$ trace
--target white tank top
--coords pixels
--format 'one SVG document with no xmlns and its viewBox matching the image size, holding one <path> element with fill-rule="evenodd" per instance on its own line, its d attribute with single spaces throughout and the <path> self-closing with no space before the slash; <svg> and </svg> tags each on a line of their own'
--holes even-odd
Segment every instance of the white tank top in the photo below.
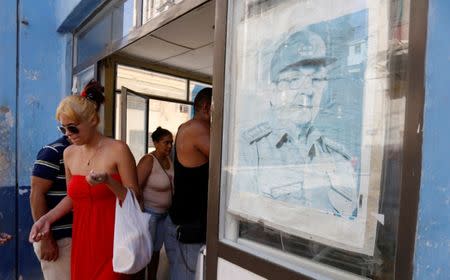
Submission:
<svg viewBox="0 0 450 280">
<path fill-rule="evenodd" d="M 153 165 L 151 173 L 148 177 L 143 191 L 144 203 L 144 208 L 150 208 L 159 213 L 165 213 L 171 205 L 172 197 L 171 183 L 169 180 L 170 176 L 173 186 L 174 169 L 173 164 L 169 158 L 170 169 L 164 171 L 162 167 L 156 157 L 152 154 L 150 154 L 153 158 Z M 166 171 L 169 176 L 166 175 Z"/>
</svg>

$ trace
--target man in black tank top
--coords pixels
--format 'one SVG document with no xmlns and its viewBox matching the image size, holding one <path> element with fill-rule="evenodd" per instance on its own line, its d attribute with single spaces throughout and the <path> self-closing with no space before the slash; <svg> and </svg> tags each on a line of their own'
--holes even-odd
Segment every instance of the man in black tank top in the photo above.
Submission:
<svg viewBox="0 0 450 280">
<path fill-rule="evenodd" d="M 170 266 L 170 279 L 175 280 L 194 279 L 197 259 L 200 250 L 206 240 L 206 222 L 208 187 L 210 124 L 210 112 L 212 92 L 212 88 L 204 88 L 197 95 L 194 101 L 195 117 L 179 127 L 175 142 L 174 179 L 174 192 L 172 203 L 166 223 L 167 229 L 165 241 L 165 247 Z"/>
</svg>

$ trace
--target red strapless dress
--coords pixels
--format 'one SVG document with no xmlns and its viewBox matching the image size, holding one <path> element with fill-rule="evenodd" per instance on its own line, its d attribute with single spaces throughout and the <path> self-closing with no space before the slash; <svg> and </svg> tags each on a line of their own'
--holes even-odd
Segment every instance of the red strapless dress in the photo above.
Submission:
<svg viewBox="0 0 450 280">
<path fill-rule="evenodd" d="M 77 175 L 72 175 L 71 179 L 68 186 L 68 195 L 72 199 L 74 216 L 73 225 L 72 241 L 71 264 L 71 280 L 101 280 L 128 279 L 127 276 L 113 272 L 112 263 L 115 213 L 116 197 L 112 191 L 104 184 L 99 184 L 95 186 L 90 186 L 86 181 L 85 176 Z M 111 176 L 116 180 L 120 182 L 120 177 L 117 173 Z"/>
</svg>

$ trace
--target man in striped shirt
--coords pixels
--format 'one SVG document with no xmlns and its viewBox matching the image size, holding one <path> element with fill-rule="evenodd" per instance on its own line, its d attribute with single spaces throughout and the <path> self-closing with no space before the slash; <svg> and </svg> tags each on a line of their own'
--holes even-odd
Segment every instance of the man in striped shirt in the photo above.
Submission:
<svg viewBox="0 0 450 280">
<path fill-rule="evenodd" d="M 63 151 L 70 143 L 65 135 L 54 142 L 43 147 L 38 154 L 33 169 L 31 179 L 31 190 L 30 201 L 33 219 L 37 220 L 51 209 L 55 207 L 67 194 L 63 156 Z M 59 279 L 58 280 L 70 279 L 70 265 L 72 224 L 72 214 L 70 213 L 59 220 L 52 225 L 51 232 L 44 239 L 37 243 L 33 243 L 35 252 L 40 261 L 45 280 Z"/>
</svg>

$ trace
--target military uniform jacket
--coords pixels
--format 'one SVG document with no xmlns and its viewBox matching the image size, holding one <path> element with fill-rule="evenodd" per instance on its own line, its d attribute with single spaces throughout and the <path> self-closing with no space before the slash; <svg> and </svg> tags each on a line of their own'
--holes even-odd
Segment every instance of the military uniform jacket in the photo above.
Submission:
<svg viewBox="0 0 450 280">
<path fill-rule="evenodd" d="M 239 148 L 239 160 L 236 181 L 240 190 L 256 193 L 275 200 L 287 202 L 302 206 L 343 216 L 352 217 L 356 216 L 357 200 L 357 178 L 351 161 L 351 157 L 341 145 L 328 139 L 312 126 L 304 129 L 299 135 L 292 135 L 282 128 L 275 128 L 266 122 L 243 131 Z"/>
</svg>

